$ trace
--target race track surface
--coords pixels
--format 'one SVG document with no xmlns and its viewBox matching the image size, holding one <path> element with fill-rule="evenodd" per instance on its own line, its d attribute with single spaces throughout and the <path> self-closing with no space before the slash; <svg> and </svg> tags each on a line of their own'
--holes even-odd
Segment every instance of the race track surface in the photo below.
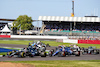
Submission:
<svg viewBox="0 0 100 67">
<path fill-rule="evenodd" d="M 0 61 L 29 61 L 42 60 L 100 60 L 100 54 L 98 55 L 82 55 L 79 57 L 73 56 L 59 57 L 56 56 L 52 57 L 48 57 L 50 56 L 44 57 L 36 56 L 32 58 L 28 57 L 22 58 L 17 58 L 11 57 L 13 58 L 4 57 L 0 58 Z"/>
<path fill-rule="evenodd" d="M 42 60 L 100 60 L 100 54 L 96 55 L 91 55 L 87 54 L 89 55 L 82 55 L 79 57 L 73 56 L 75 55 L 71 56 L 61 57 L 56 56 L 52 57 L 47 56 L 47 57 L 34 56 L 33 58 L 27 57 L 23 58 L 19 58 L 11 57 L 13 58 L 4 57 L 0 57 L 0 61 L 29 61 Z M 19 48 L 23 48 L 28 46 L 26 45 L 20 45 L 6 44 L 0 44 L 0 48 L 1 46 L 4 47 L 14 47 L 15 49 L 15 47 Z M 49 47 L 46 49 L 52 49 L 56 47 L 54 47 Z"/>
</svg>

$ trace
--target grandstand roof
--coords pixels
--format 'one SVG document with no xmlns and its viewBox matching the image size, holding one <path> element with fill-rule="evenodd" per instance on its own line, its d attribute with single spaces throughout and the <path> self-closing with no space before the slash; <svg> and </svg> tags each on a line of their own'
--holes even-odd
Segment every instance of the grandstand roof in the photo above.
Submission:
<svg viewBox="0 0 100 67">
<path fill-rule="evenodd" d="M 64 16 L 66 17 L 62 16 L 39 16 L 38 20 L 43 21 L 62 21 L 75 22 L 100 22 L 100 17 L 68 17 Z"/>
<path fill-rule="evenodd" d="M 15 21 L 17 19 L 0 19 L 0 21 Z M 37 20 L 31 20 L 34 21 L 39 21 Z"/>
</svg>

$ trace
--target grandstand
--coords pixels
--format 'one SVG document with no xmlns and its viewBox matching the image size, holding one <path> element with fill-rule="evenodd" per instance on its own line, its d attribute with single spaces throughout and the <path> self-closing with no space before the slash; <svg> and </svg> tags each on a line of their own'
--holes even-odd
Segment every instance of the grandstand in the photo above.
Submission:
<svg viewBox="0 0 100 67">
<path fill-rule="evenodd" d="M 54 35 L 65 36 L 69 36 L 69 38 L 73 37 L 74 35 L 74 38 L 92 38 L 96 37 L 94 38 L 98 37 L 96 38 L 100 37 L 100 18 L 98 17 L 70 17 L 56 16 L 39 16 L 39 19 L 37 20 L 41 20 L 43 24 L 42 29 L 41 31 L 43 31 L 39 34 L 50 35 Z"/>
</svg>

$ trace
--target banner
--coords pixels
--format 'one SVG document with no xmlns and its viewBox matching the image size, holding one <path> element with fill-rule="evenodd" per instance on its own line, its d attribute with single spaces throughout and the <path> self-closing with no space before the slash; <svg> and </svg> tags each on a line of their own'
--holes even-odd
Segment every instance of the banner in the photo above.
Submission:
<svg viewBox="0 0 100 67">
<path fill-rule="evenodd" d="M 10 38 L 10 35 L 0 35 L 0 38 Z"/>
<path fill-rule="evenodd" d="M 90 44 L 100 44 L 100 40 L 78 40 L 78 43 Z"/>
</svg>

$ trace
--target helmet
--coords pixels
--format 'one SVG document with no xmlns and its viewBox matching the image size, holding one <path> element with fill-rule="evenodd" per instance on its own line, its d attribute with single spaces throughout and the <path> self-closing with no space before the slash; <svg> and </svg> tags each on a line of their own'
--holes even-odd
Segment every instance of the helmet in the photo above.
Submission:
<svg viewBox="0 0 100 67">
<path fill-rule="evenodd" d="M 36 45 L 36 43 L 33 43 L 32 46 Z"/>
</svg>

